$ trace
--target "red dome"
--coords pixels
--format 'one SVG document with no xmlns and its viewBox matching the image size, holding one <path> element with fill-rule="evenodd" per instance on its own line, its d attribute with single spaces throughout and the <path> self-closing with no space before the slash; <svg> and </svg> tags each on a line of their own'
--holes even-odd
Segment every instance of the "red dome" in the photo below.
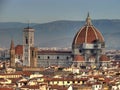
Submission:
<svg viewBox="0 0 120 90">
<path fill-rule="evenodd" d="M 101 55 L 100 57 L 100 61 L 103 62 L 105 61 L 109 61 L 109 58 L 105 55 Z"/>
<path fill-rule="evenodd" d="M 88 16 L 86 20 L 86 25 L 81 28 L 77 33 L 73 41 L 73 45 L 79 45 L 85 43 L 92 43 L 96 40 L 99 40 L 100 42 L 104 42 L 104 39 L 101 33 L 92 25 L 91 20 L 89 16 L 89 13 Z"/>
<path fill-rule="evenodd" d="M 77 56 L 74 56 L 74 61 L 81 62 L 85 61 L 83 56 L 79 55 L 75 55 Z"/>
</svg>

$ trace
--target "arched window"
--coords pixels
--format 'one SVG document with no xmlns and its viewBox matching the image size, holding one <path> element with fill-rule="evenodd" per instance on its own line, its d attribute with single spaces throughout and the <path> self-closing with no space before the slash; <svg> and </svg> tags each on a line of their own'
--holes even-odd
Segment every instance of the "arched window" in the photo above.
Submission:
<svg viewBox="0 0 120 90">
<path fill-rule="evenodd" d="M 28 38 L 26 37 L 25 36 L 26 44 L 28 44 Z"/>
<path fill-rule="evenodd" d="M 32 57 L 34 57 L 34 51 L 32 51 Z"/>
<path fill-rule="evenodd" d="M 32 45 L 32 38 L 31 36 L 30 42 Z"/>
</svg>

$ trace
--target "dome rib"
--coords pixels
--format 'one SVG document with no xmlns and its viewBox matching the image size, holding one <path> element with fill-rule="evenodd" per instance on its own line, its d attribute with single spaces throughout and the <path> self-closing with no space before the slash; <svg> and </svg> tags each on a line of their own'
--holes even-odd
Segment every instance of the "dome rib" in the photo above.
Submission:
<svg viewBox="0 0 120 90">
<path fill-rule="evenodd" d="M 98 37 L 96 31 L 93 27 L 91 27 L 93 30 L 97 39 L 98 39 Z"/>
<path fill-rule="evenodd" d="M 86 33 L 85 36 L 86 34 L 85 39 L 85 43 L 87 43 L 87 37 L 88 29 L 88 25 L 86 29 Z"/>
<path fill-rule="evenodd" d="M 97 33 L 100 33 L 96 35 L 102 35 L 98 37 L 101 37 L 101 41 L 104 41 L 104 38 L 99 30 L 93 26 L 94 29 L 96 29 Z"/>
<path fill-rule="evenodd" d="M 83 31 L 81 30 L 85 28 L 85 26 L 83 27 L 79 30 L 75 36 L 73 44 L 76 44 L 78 40 L 76 39 L 80 36 L 78 35 Z M 84 38 L 80 38 L 83 40 L 80 41 L 84 41 Z"/>
</svg>

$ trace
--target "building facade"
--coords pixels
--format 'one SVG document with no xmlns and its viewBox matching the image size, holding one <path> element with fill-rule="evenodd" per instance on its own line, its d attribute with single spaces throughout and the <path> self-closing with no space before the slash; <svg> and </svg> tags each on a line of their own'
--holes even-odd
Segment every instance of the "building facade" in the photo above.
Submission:
<svg viewBox="0 0 120 90">
<path fill-rule="evenodd" d="M 72 61 L 71 55 L 71 51 L 66 51 L 52 50 L 41 50 L 39 51 L 38 52 L 38 58 L 37 63 L 38 61 L 37 66 L 39 67 L 43 67 L 56 66 L 65 67 L 69 67 L 71 65 Z"/>
</svg>

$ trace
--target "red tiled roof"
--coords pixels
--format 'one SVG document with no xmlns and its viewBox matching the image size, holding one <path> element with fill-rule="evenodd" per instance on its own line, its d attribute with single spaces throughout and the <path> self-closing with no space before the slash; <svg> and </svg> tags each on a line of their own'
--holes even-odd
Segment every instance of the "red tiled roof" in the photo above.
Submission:
<svg viewBox="0 0 120 90">
<path fill-rule="evenodd" d="M 26 76 L 30 76 L 32 73 L 33 72 L 26 71 L 22 71 L 22 74 Z"/>
<path fill-rule="evenodd" d="M 0 87 L 0 90 L 13 90 L 15 89 L 4 87 Z"/>
<path fill-rule="evenodd" d="M 23 76 L 22 75 L 29 76 L 33 73 L 32 72 L 24 71 L 16 71 L 18 72 L 7 74 L 1 73 L 0 75 L 5 75 L 3 76 L 12 75 L 20 75 L 19 77 Z"/>
<path fill-rule="evenodd" d="M 53 89 L 58 90 L 68 90 L 68 87 L 56 85 L 52 85 L 51 84 L 50 89 L 55 90 Z"/>
<path fill-rule="evenodd" d="M 23 55 L 23 45 L 17 45 L 15 48 L 15 53 L 18 55 Z"/>
<path fill-rule="evenodd" d="M 87 81 L 89 79 L 87 78 L 75 78 L 77 79 L 69 78 L 45 78 L 45 81 Z"/>
<path fill-rule="evenodd" d="M 22 86 L 21 88 L 25 88 L 32 89 L 39 89 L 39 85 L 24 85 L 26 86 Z"/>
<path fill-rule="evenodd" d="M 69 53 L 73 53 L 70 51 L 65 51 L 53 50 L 41 50 L 39 51 L 38 52 L 38 53 L 43 54 L 47 53 L 54 54 L 59 53 L 60 54 Z"/>
</svg>

